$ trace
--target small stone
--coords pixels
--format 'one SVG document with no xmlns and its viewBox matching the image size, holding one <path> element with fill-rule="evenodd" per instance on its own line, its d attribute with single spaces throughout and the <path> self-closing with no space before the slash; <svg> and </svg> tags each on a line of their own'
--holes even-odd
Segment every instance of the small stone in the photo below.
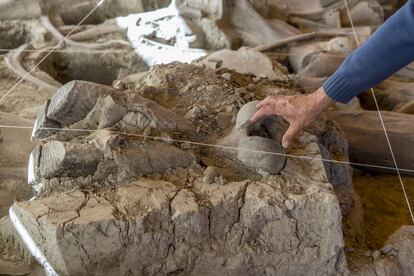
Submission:
<svg viewBox="0 0 414 276">
<path fill-rule="evenodd" d="M 387 254 L 390 253 L 390 252 L 393 248 L 394 247 L 390 244 L 386 244 L 381 250 L 381 251 L 383 254 Z"/>
<path fill-rule="evenodd" d="M 231 73 L 223 73 L 221 76 L 221 78 L 225 79 L 229 81 L 231 80 Z"/>
<path fill-rule="evenodd" d="M 368 250 L 369 251 L 365 251 L 364 254 L 364 256 L 369 257 L 373 256 L 372 255 L 372 252 Z"/>
<path fill-rule="evenodd" d="M 376 260 L 378 260 L 379 259 L 381 255 L 380 251 L 376 250 L 377 251 L 374 251 L 373 255 L 373 259 Z"/>
<path fill-rule="evenodd" d="M 255 76 L 257 77 L 253 77 L 253 79 L 252 79 L 254 83 L 258 83 L 261 79 L 262 78 Z"/>
<path fill-rule="evenodd" d="M 220 175 L 219 174 L 217 171 L 216 167 L 212 166 L 208 166 L 210 167 L 207 167 L 203 174 L 203 179 L 205 183 L 210 184 L 214 183 L 216 178 Z"/>
<path fill-rule="evenodd" d="M 249 84 L 247 87 L 248 90 L 251 91 L 255 90 L 256 86 L 253 84 Z"/>
<path fill-rule="evenodd" d="M 295 203 L 292 199 L 288 199 L 287 201 L 286 199 L 284 203 L 287 209 L 290 210 L 294 209 L 295 205 Z"/>
<path fill-rule="evenodd" d="M 114 87 L 112 88 L 119 89 L 125 89 L 125 85 L 124 84 L 121 80 L 116 80 L 118 81 L 114 81 L 114 82 L 112 86 Z"/>
<path fill-rule="evenodd" d="M 198 106 L 194 106 L 193 108 L 189 110 L 185 116 L 187 118 L 193 120 L 195 120 L 201 117 L 202 113 L 202 111 L 200 107 Z"/>
</svg>

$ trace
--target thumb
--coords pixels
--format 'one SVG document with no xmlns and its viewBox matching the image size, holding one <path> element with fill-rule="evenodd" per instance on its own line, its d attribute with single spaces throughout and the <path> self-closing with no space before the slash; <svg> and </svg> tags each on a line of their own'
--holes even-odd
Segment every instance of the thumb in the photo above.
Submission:
<svg viewBox="0 0 414 276">
<path fill-rule="evenodd" d="M 287 131 L 285 133 L 282 139 L 282 146 L 286 149 L 290 147 L 300 130 L 300 128 L 297 124 L 293 123 L 289 126 L 289 127 Z"/>
</svg>

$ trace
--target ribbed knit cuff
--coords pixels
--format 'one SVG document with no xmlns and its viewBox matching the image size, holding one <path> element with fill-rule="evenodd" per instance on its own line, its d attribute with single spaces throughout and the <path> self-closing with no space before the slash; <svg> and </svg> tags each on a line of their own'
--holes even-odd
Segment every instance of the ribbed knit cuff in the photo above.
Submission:
<svg viewBox="0 0 414 276">
<path fill-rule="evenodd" d="M 342 75 L 340 71 L 338 71 L 328 79 L 323 85 L 326 94 L 332 99 L 337 102 L 346 104 L 347 103 L 352 100 L 352 98 L 356 96 L 355 92 L 353 87 Z"/>
</svg>

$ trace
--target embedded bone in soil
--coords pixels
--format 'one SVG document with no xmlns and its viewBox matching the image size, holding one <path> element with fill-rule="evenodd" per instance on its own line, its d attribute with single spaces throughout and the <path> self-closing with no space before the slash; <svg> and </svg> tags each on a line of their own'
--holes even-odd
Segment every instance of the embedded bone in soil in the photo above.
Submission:
<svg viewBox="0 0 414 276">
<path fill-rule="evenodd" d="M 238 32 L 245 34 L 243 40 L 250 45 L 257 46 L 261 44 L 277 41 L 279 39 L 295 35 L 300 33 L 298 30 L 282 21 L 269 21 L 263 18 L 252 6 L 248 0 L 239 0 L 234 2 L 234 6 L 230 16 L 230 20 L 233 26 L 235 26 Z"/>
<path fill-rule="evenodd" d="M 49 105 L 44 106 L 47 110 L 46 117 L 44 117 L 45 109 L 41 109 L 34 132 L 39 138 L 45 138 L 46 135 L 52 134 L 52 131 L 43 130 L 41 127 L 46 127 L 49 121 L 51 126 L 57 123 L 66 126 L 73 126 L 74 128 L 97 129 L 106 128 L 114 126 L 123 129 L 133 129 L 136 131 L 141 131 L 148 127 L 158 131 L 191 132 L 195 132 L 195 127 L 192 122 L 166 109 L 154 102 L 142 97 L 131 91 L 119 91 L 109 87 L 83 81 L 72 81 L 61 87 L 54 95 L 50 101 Z"/>
<path fill-rule="evenodd" d="M 78 144 L 53 141 L 40 146 L 40 158 L 34 161 L 39 163 L 34 167 L 38 169 L 41 176 L 48 179 L 59 176 L 60 177 L 64 176 L 73 177 L 93 175 L 97 169 L 99 162 L 103 159 L 103 155 L 98 148 L 93 145 L 87 144 Z M 86 151 L 89 154 L 85 154 Z"/>
<path fill-rule="evenodd" d="M 257 111 L 256 105 L 260 102 L 257 101 L 253 101 L 242 106 L 238 113 L 235 126 L 231 134 L 223 140 L 223 144 L 237 147 L 238 149 L 237 158 L 245 165 L 253 169 L 261 169 L 271 174 L 278 174 L 285 167 L 286 159 L 285 151 L 280 144 L 283 131 L 286 128 L 279 118 L 275 116 L 264 117 L 256 122 L 251 122 L 250 119 Z"/>
<path fill-rule="evenodd" d="M 414 100 L 414 82 L 403 82 L 392 80 L 388 80 L 381 82 L 375 89 L 375 93 L 379 103 L 380 109 L 391 111 L 397 111 L 410 102 Z M 365 109 L 374 110 L 376 109 L 375 103 L 372 98 L 371 94 L 366 93 L 361 95 L 362 97 L 361 102 Z"/>
<path fill-rule="evenodd" d="M 384 132 L 381 122 L 378 117 L 378 111 L 361 111 L 354 112 L 340 111 L 329 112 L 328 116 L 337 122 L 346 135 L 349 144 L 350 158 L 352 162 L 362 163 L 372 165 L 385 166 L 395 168 L 393 161 Z M 401 174 L 410 175 L 414 174 L 403 169 L 414 170 L 414 156 L 409 149 L 414 148 L 414 125 L 412 122 L 412 115 L 405 114 L 394 112 L 380 111 L 385 123 L 390 142 L 392 146 L 398 166 L 400 169 Z M 392 170 L 386 170 L 378 168 L 367 168 L 366 169 L 381 171 L 391 173 L 396 173 Z"/>
<path fill-rule="evenodd" d="M 80 177 L 95 176 L 99 179 L 106 177 L 110 174 L 118 174 L 120 179 L 153 173 L 159 173 L 171 168 L 190 166 L 194 160 L 192 156 L 178 148 L 161 142 L 143 142 L 127 141 L 121 137 L 112 136 L 101 148 L 97 148 L 94 144 L 84 143 L 59 142 L 55 141 L 47 143 L 37 147 L 32 153 L 33 167 L 30 168 L 33 172 L 32 184 L 36 184 L 41 183 L 42 179 L 50 179 L 56 177 L 69 177 L 73 178 Z M 111 160 L 103 156 L 114 156 Z"/>
<path fill-rule="evenodd" d="M 72 81 L 59 88 L 51 99 L 47 111 L 47 117 L 55 121 L 65 125 L 70 125 L 82 119 L 86 116 L 96 103 L 97 99 L 102 95 L 106 95 L 115 90 L 109 87 L 88 82 L 78 81 Z M 75 108 L 77 112 L 74 112 Z"/>
<path fill-rule="evenodd" d="M 414 115 L 414 100 L 411 101 L 404 105 L 399 109 L 396 111 L 400 113 L 410 114 Z"/>
<path fill-rule="evenodd" d="M 264 117 L 253 123 L 250 120 L 251 118 L 258 110 L 256 106 L 260 101 L 252 101 L 242 106 L 237 115 L 235 128 L 239 131 L 245 132 L 246 136 L 259 136 L 264 135 L 265 138 L 269 138 L 277 142 L 281 142 L 282 135 L 286 129 L 287 125 L 278 117 L 273 115 Z"/>
<path fill-rule="evenodd" d="M 78 41 L 89 40 L 95 37 L 105 34 L 109 33 L 122 31 L 122 29 L 113 21 L 109 21 L 91 28 L 84 31 L 73 34 L 68 37 L 74 41 Z"/>
<path fill-rule="evenodd" d="M 414 80 L 414 63 L 411 63 L 396 73 L 396 76 L 408 79 Z"/>
<path fill-rule="evenodd" d="M 313 42 L 291 47 L 289 49 L 289 60 L 292 67 L 296 73 L 310 77 L 327 77 L 334 73 L 343 61 L 348 53 L 352 51 L 353 46 L 351 40 L 346 37 L 341 37 L 339 38 L 334 38 L 328 41 L 320 42 Z"/>
<path fill-rule="evenodd" d="M 68 38 L 61 34 L 59 30 L 52 24 L 50 20 L 47 16 L 42 16 L 44 17 L 41 17 L 42 22 L 45 27 L 55 38 L 58 42 L 64 42 L 64 44 L 73 47 L 95 49 L 103 49 L 113 47 L 118 47 L 123 46 L 130 47 L 129 43 L 123 40 L 112 40 L 106 41 L 102 43 L 96 43 L 78 42 L 71 40 L 73 39 Z"/>
<path fill-rule="evenodd" d="M 223 50 L 212 53 L 208 56 L 199 62 L 213 69 L 226 68 L 233 70 L 239 73 L 246 74 L 251 74 L 259 77 L 266 78 L 270 80 L 274 80 L 281 76 L 285 75 L 281 68 L 277 68 L 269 57 L 257 51 L 245 50 L 231 51 L 233 50 Z"/>
</svg>

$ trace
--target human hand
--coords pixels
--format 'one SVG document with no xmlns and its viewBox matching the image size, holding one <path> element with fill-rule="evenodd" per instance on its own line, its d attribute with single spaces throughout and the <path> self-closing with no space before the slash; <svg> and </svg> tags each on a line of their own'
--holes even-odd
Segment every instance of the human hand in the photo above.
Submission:
<svg viewBox="0 0 414 276">
<path fill-rule="evenodd" d="M 281 117 L 289 123 L 290 125 L 282 139 L 282 146 L 285 148 L 291 147 L 290 146 L 300 130 L 307 126 L 324 110 L 335 102 L 330 97 L 326 95 L 324 89 L 320 88 L 312 94 L 306 95 L 284 96 L 269 96 L 267 97 L 257 105 L 258 111 L 254 114 L 250 120 L 254 123 L 264 116 L 276 115 Z"/>
</svg>

